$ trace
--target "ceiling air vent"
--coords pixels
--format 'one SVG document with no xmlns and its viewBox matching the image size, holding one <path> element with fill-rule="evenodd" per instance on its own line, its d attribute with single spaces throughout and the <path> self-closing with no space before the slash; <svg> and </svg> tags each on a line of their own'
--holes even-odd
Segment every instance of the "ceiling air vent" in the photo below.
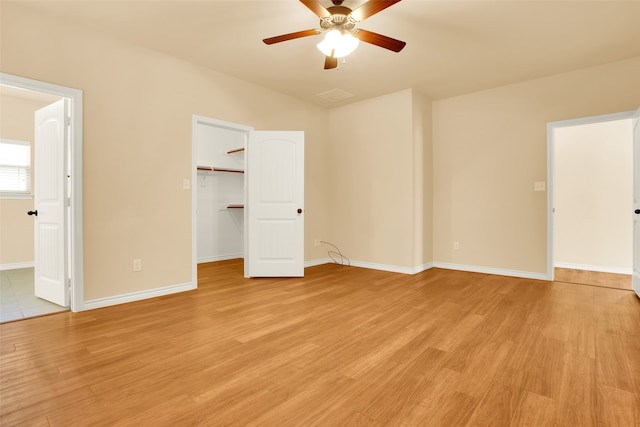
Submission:
<svg viewBox="0 0 640 427">
<path fill-rule="evenodd" d="M 317 94 L 316 96 L 333 103 L 341 101 L 350 98 L 354 97 L 354 95 L 341 89 L 336 88 L 328 91 Z"/>
</svg>

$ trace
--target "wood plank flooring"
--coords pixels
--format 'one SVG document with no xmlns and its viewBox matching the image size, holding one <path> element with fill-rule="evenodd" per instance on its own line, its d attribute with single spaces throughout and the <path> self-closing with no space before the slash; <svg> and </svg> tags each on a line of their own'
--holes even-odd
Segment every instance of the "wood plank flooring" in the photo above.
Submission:
<svg viewBox="0 0 640 427">
<path fill-rule="evenodd" d="M 310 426 L 640 426 L 640 299 L 632 292 L 605 288 L 433 269 L 414 276 L 328 264 L 307 269 L 304 279 L 243 279 L 241 260 L 201 265 L 199 290 L 80 313 L 64 313 L 0 325 L 0 425 L 5 426 L 178 426 L 195 425 Z"/>
<path fill-rule="evenodd" d="M 628 290 L 632 290 L 632 279 L 631 275 L 608 273 L 592 271 L 560 268 L 554 268 L 554 280 L 560 282 L 567 282 L 572 283 L 614 288 Z"/>
</svg>

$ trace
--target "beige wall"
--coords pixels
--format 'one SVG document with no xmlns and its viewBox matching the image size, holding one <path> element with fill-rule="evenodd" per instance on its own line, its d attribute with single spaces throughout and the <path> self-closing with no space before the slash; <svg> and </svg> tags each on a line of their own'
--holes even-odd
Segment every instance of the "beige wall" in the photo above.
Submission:
<svg viewBox="0 0 640 427">
<path fill-rule="evenodd" d="M 330 202 L 331 212 L 330 237 L 320 236 L 339 246 L 346 256 L 356 261 L 411 269 L 431 261 L 431 167 L 423 162 L 430 159 L 431 148 L 430 103 L 423 96 L 410 89 L 332 109 L 330 113 L 330 158 L 331 172 L 327 176 L 330 183 Z"/>
<path fill-rule="evenodd" d="M 27 216 L 26 212 L 33 209 L 33 199 L 0 199 L 0 265 L 34 262 L 34 217 Z M 0 137 L 5 138 L 26 141 L 33 143 L 34 135 L 34 112 L 46 105 L 51 101 L 41 101 L 2 94 L 0 96 Z M 32 147 L 32 177 L 35 172 L 33 168 L 33 158 L 34 152 Z"/>
<path fill-rule="evenodd" d="M 191 192 L 182 189 L 182 180 L 191 176 L 191 114 L 196 114 L 266 129 L 304 129 L 306 140 L 305 198 L 306 202 L 305 260 L 326 257 L 326 247 L 313 247 L 313 239 L 320 238 L 336 243 L 353 260 L 411 269 L 430 261 L 543 273 L 546 269 L 546 193 L 533 193 L 533 182 L 546 180 L 546 122 L 635 109 L 640 103 L 640 87 L 634 83 L 640 73 L 639 58 L 431 102 L 411 89 L 344 106 L 329 111 L 183 61 L 58 22 L 54 24 L 14 3 L 3 3 L 1 71 L 84 90 L 85 299 L 91 300 L 191 281 Z M 143 259 L 142 273 L 131 272 L 132 258 Z M 452 241 L 460 242 L 460 250 L 452 251 Z"/>
<path fill-rule="evenodd" d="M 640 86 L 636 83 L 640 72 L 640 57 L 601 66 L 524 82 L 433 102 L 434 184 L 434 257 L 437 262 L 539 273 L 546 273 L 546 192 L 533 192 L 533 182 L 546 180 L 546 126 L 548 122 L 633 110 L 640 106 Z M 454 240 L 460 243 L 460 249 L 456 251 L 451 247 Z"/>
<path fill-rule="evenodd" d="M 422 240 L 416 250 L 416 256 L 414 262 L 414 266 L 419 266 L 433 262 L 433 206 L 433 151 L 432 128 L 432 101 L 419 93 L 414 91 L 414 121 L 413 125 L 414 137 L 414 145 L 418 145 L 422 147 L 416 146 L 415 153 L 422 152 L 422 187 L 416 186 L 416 194 L 420 190 L 422 197 L 421 203 L 422 207 Z M 418 228 L 416 228 L 416 237 L 418 234 Z M 415 159 L 420 159 L 417 155 Z"/>
<path fill-rule="evenodd" d="M 554 225 L 555 263 L 608 269 L 612 271 L 632 271 L 632 216 L 633 206 L 632 187 L 633 173 L 632 150 L 632 119 L 559 128 L 555 130 L 555 184 L 554 188 L 555 208 Z"/>
<path fill-rule="evenodd" d="M 191 282 L 191 192 L 182 189 L 183 179 L 191 177 L 191 140 L 192 114 L 253 126 L 257 129 L 290 130 L 305 130 L 306 170 L 305 174 L 306 222 L 306 260 L 324 257 L 323 249 L 314 247 L 310 236 L 323 235 L 327 218 L 327 169 L 324 164 L 328 122 L 328 111 L 266 89 L 170 57 L 59 22 L 52 22 L 13 3 L 3 3 L 1 27 L 2 48 L 1 67 L 3 72 L 83 90 L 84 110 L 84 187 L 85 299 L 89 300 Z M 143 272 L 132 273 L 133 258 L 142 258 Z"/>
</svg>

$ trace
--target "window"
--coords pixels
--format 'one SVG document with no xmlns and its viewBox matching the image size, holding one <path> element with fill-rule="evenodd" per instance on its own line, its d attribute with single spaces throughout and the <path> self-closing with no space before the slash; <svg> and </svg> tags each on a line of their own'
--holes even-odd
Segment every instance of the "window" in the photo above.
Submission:
<svg viewBox="0 0 640 427">
<path fill-rule="evenodd" d="M 31 196 L 31 148 L 29 142 L 2 138 L 0 141 L 0 195 L 5 197 L 22 196 Z"/>
</svg>

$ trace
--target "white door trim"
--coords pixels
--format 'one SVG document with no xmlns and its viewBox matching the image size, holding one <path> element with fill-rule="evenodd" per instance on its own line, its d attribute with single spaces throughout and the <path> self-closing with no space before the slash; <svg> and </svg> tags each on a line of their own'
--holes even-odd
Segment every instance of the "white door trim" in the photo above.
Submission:
<svg viewBox="0 0 640 427">
<path fill-rule="evenodd" d="M 197 253 L 197 159 L 196 146 L 197 128 L 198 124 L 204 124 L 220 128 L 241 132 L 245 134 L 245 144 L 250 134 L 254 129 L 253 127 L 219 120 L 197 115 L 192 115 L 192 165 L 191 169 L 192 211 L 192 283 L 198 288 L 197 271 L 198 258 Z M 246 239 L 248 234 L 245 231 L 244 242 L 244 254 L 246 258 L 247 244 Z M 246 173 L 245 175 L 245 196 L 246 194 Z M 245 210 L 245 224 L 246 222 L 246 208 Z M 245 272 L 247 267 L 245 262 Z"/>
<path fill-rule="evenodd" d="M 636 110 L 624 112 L 559 121 L 547 123 L 547 275 L 547 280 L 553 281 L 554 277 L 554 191 L 555 181 L 554 183 L 555 153 L 555 130 L 560 128 L 628 119 L 633 118 L 636 113 Z"/>
<path fill-rule="evenodd" d="M 82 164 L 82 126 L 83 122 L 82 111 L 83 94 L 81 90 L 30 79 L 0 72 L 0 85 L 41 92 L 62 97 L 69 100 L 70 125 L 70 188 L 70 218 L 67 232 L 70 237 L 68 252 L 65 257 L 69 266 L 70 292 L 70 309 L 75 312 L 83 310 L 84 300 L 83 251 L 83 235 Z"/>
</svg>

